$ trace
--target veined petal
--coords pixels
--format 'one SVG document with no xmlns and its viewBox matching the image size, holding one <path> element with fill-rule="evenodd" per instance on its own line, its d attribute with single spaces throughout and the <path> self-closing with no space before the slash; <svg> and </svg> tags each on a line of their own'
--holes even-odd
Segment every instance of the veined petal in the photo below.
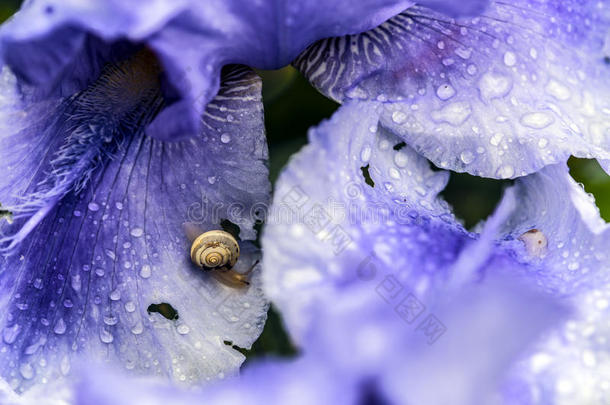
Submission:
<svg viewBox="0 0 610 405">
<path fill-rule="evenodd" d="M 261 254 L 251 241 L 257 236 L 254 227 L 260 207 L 266 203 L 269 192 L 260 80 L 249 69 L 234 67 L 226 72 L 220 94 L 208 107 L 202 121 L 203 130 L 199 137 L 187 141 L 166 143 L 144 135 L 142 129 L 128 130 L 109 158 L 95 166 L 82 188 L 69 190 L 38 224 L 35 231 L 20 243 L 12 255 L 0 258 L 0 286 L 1 326 L 0 375 L 19 393 L 43 381 L 53 381 L 71 373 L 72 364 L 79 361 L 108 363 L 139 375 L 158 375 L 187 383 L 197 383 L 236 372 L 245 357 L 231 346 L 249 347 L 262 331 L 268 305 L 260 286 L 258 261 Z M 250 287 L 239 289 L 225 287 L 190 263 L 190 244 L 182 227 L 183 222 L 196 222 L 202 230 L 217 229 L 225 218 L 240 228 L 241 256 L 234 269 L 243 272 L 253 269 Z M 48 114 L 32 124 L 29 114 L 14 112 L 11 121 L 20 123 L 19 135 L 3 135 L 1 154 L 15 153 L 6 176 L 28 164 L 31 173 L 50 167 L 50 159 L 39 156 L 28 157 L 32 151 L 53 149 L 57 141 L 50 133 L 38 132 Z M 2 196 L 19 195 L 28 179 L 20 179 L 12 189 L 2 182 Z M 21 219 L 11 225 L 3 224 L 4 233 L 22 225 Z M 53 112 L 53 120 L 58 118 L 57 107 Z M 63 134 L 55 134 L 64 142 Z"/>
<path fill-rule="evenodd" d="M 603 61 L 609 14 L 607 3 L 596 1 L 520 1 L 507 3 L 494 0 L 481 16 L 468 19 L 454 19 L 422 7 L 413 7 L 365 34 L 324 40 L 312 46 L 298 58 L 295 64 L 317 88 L 335 100 L 360 99 L 383 101 L 387 104 L 381 123 L 440 167 L 487 177 L 512 178 L 533 172 L 546 165 L 565 161 L 570 155 L 608 159 L 610 147 L 609 69 Z"/>
<path fill-rule="evenodd" d="M 68 96 L 83 88 L 97 77 L 104 64 L 130 55 L 134 48 L 145 46 L 153 50 L 162 62 L 166 73 L 166 85 L 163 92 L 168 106 L 151 125 L 150 135 L 158 138 L 175 140 L 197 134 L 200 127 L 199 117 L 206 105 L 217 93 L 221 69 L 224 65 L 237 63 L 264 69 L 284 67 L 309 45 L 322 38 L 362 32 L 374 27 L 413 4 L 410 0 L 364 0 L 355 4 L 350 1 L 310 1 L 302 3 L 266 0 L 259 2 L 212 0 L 203 2 L 194 0 L 169 1 L 165 0 L 126 2 L 98 0 L 83 2 L 73 0 L 55 3 L 44 0 L 28 1 L 0 31 L 0 59 L 12 69 L 20 80 L 37 87 L 39 96 L 55 95 Z"/>
</svg>

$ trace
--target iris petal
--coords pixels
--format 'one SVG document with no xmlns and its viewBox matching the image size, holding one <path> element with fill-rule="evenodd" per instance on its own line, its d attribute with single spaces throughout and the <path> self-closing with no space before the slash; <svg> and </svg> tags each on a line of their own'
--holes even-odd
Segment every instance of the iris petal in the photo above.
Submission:
<svg viewBox="0 0 610 405">
<path fill-rule="evenodd" d="M 71 1 L 58 3 L 39 0 L 28 2 L 0 32 L 0 57 L 16 74 L 19 79 L 37 87 L 39 95 L 70 95 L 86 86 L 99 72 L 104 63 L 126 57 L 134 46 L 146 46 L 155 52 L 164 65 L 167 81 L 164 93 L 169 106 L 151 125 L 150 135 L 162 139 L 176 140 L 197 134 L 200 125 L 199 116 L 218 90 L 220 72 L 223 65 L 238 63 L 265 69 L 278 68 L 288 64 L 311 43 L 325 37 L 362 32 L 375 26 L 414 3 L 409 0 L 368 0 L 355 3 L 348 1 L 311 1 L 303 3 L 270 1 L 254 2 L 215 0 L 202 2 L 193 0 L 141 2 L 128 2 L 98 0 L 85 3 Z"/>
<path fill-rule="evenodd" d="M 562 328 L 549 335 L 525 361 L 515 368 L 512 379 L 505 386 L 506 395 L 514 397 L 526 403 L 535 401 L 541 403 L 603 403 L 607 398 L 602 370 L 604 361 L 610 350 L 605 337 L 609 334 L 608 325 L 610 291 L 609 272 L 607 255 L 610 250 L 610 236 L 609 225 L 602 220 L 594 201 L 571 177 L 565 165 L 551 165 L 534 174 L 518 179 L 513 190 L 521 196 L 519 204 L 502 227 L 509 238 L 514 238 L 533 229 L 543 234 L 546 242 L 544 249 L 523 250 L 521 260 L 528 260 L 534 264 L 529 273 L 543 289 L 564 295 L 576 309 L 569 322 Z M 525 244 L 539 241 L 539 239 L 525 240 Z"/>
<path fill-rule="evenodd" d="M 255 224 L 260 206 L 267 201 L 269 189 L 261 98 L 261 81 L 246 68 L 234 67 L 225 72 L 222 89 L 202 118 L 203 131 L 199 137 L 183 142 L 165 143 L 144 135 L 141 130 L 130 133 L 117 145 L 112 157 L 92 170 L 89 182 L 80 190 L 71 190 L 52 208 L 33 233 L 21 243 L 11 255 L 0 258 L 0 271 L 2 348 L 0 352 L 2 377 L 19 393 L 44 380 L 50 381 L 71 373 L 72 364 L 79 361 L 105 361 L 138 374 L 170 376 L 177 381 L 193 383 L 236 372 L 244 357 L 224 341 L 247 349 L 260 333 L 266 317 L 267 303 L 262 294 L 256 262 L 261 254 L 251 241 L 256 237 Z M 242 252 L 235 269 L 244 272 L 255 266 L 250 287 L 238 290 L 225 287 L 190 263 L 190 244 L 182 228 L 183 222 L 196 222 L 202 230 L 219 229 L 222 219 L 239 226 Z M 17 169 L 17 187 L 9 190 L 4 182 L 3 196 L 19 194 L 29 179 L 20 179 L 18 175 L 51 163 L 37 154 L 37 144 L 44 150 L 54 147 L 57 140 L 37 132 L 44 121 L 31 123 L 28 115 L 15 112 L 12 118 L 19 124 L 21 145 L 15 149 L 14 165 L 7 172 Z M 5 233 L 21 225 L 19 220 L 10 225 L 3 224 Z M 8 134 L 9 146 L 16 147 L 15 137 Z"/>
<path fill-rule="evenodd" d="M 521 287 L 496 281 L 482 286 L 469 288 L 435 306 L 434 311 L 448 324 L 447 337 L 431 346 L 422 341 L 423 334 L 402 320 L 400 316 L 367 285 L 349 288 L 314 305 L 316 323 L 303 348 L 303 355 L 298 359 L 290 361 L 275 359 L 252 364 L 244 370 L 239 380 L 225 381 L 199 392 L 185 392 L 169 387 L 125 380 L 108 374 L 88 370 L 76 390 L 77 403 L 86 404 L 92 401 L 97 404 L 129 404 L 144 398 L 152 404 L 161 404 L 171 399 L 172 403 L 184 404 L 203 401 L 209 404 L 289 403 L 302 404 L 322 404 L 403 403 L 438 404 L 445 400 L 455 404 L 490 403 L 495 386 L 515 354 L 519 354 L 527 344 L 561 317 L 562 311 L 551 299 L 534 295 Z M 110 384 L 117 389 L 106 389 Z"/>
<path fill-rule="evenodd" d="M 268 224 L 263 240 L 266 290 L 283 315 L 287 327 L 304 353 L 338 368 L 337 375 L 370 380 L 378 394 L 397 403 L 489 403 L 512 365 L 528 355 L 543 332 L 557 326 L 567 315 L 557 297 L 552 298 L 538 286 L 538 259 L 521 257 L 523 247 L 519 240 L 505 240 L 507 222 L 518 233 L 511 221 L 514 215 L 531 206 L 515 203 L 536 198 L 530 189 L 514 188 L 485 225 L 480 235 L 465 231 L 438 196 L 446 181 L 445 172 L 432 171 L 428 162 L 377 124 L 385 104 L 349 100 L 330 120 L 310 132 L 310 143 L 290 163 L 278 181 L 271 218 L 279 219 Z M 374 186 L 367 182 L 361 168 L 365 165 Z M 373 212 L 378 216 L 355 216 L 354 213 Z M 416 180 L 420 190 L 409 183 Z"/>
<path fill-rule="evenodd" d="M 533 255 L 534 261 L 540 264 L 537 273 L 540 284 L 546 288 L 564 293 L 570 293 L 597 285 L 605 285 L 610 280 L 607 253 L 610 249 L 610 226 L 604 222 L 592 196 L 588 195 L 583 188 L 572 179 L 566 165 L 551 165 L 536 173 L 519 179 L 514 186 L 516 194 L 521 196 L 519 204 L 504 225 L 504 232 L 510 238 L 517 239 L 528 231 L 537 230 L 544 239 L 524 240 L 526 246 L 533 242 L 543 242 L 544 248 L 523 253 L 525 260 L 531 260 Z"/>
<path fill-rule="evenodd" d="M 520 1 L 508 3 L 494 1 L 481 16 L 469 19 L 454 19 L 422 7 L 413 7 L 375 29 L 363 34 L 320 41 L 299 57 L 295 64 L 317 88 L 335 100 L 366 99 L 386 102 L 387 107 L 382 117 L 383 125 L 397 134 L 439 167 L 494 178 L 512 178 L 533 172 L 548 164 L 565 161 L 570 155 L 608 159 L 610 148 L 609 140 L 608 67 L 604 62 L 604 45 L 608 23 L 607 4 L 595 1 L 550 1 Z"/>
<path fill-rule="evenodd" d="M 448 181 L 448 173 L 432 171 L 428 162 L 407 146 L 400 148 L 400 139 L 377 126 L 381 104 L 349 103 L 329 120 L 310 132 L 310 144 L 301 151 L 282 174 L 275 191 L 274 208 L 263 239 L 265 250 L 265 283 L 268 295 L 282 308 L 287 325 L 296 340 L 300 341 L 312 317 L 305 304 L 317 297 L 327 295 L 344 283 L 357 283 L 380 258 L 401 271 L 401 277 L 415 285 L 434 273 L 444 273 L 463 245 L 473 237 L 455 221 L 448 206 L 438 195 Z M 370 186 L 363 175 L 364 166 L 375 184 Z M 317 168 L 317 175 L 312 175 L 311 167 Z"/>
</svg>

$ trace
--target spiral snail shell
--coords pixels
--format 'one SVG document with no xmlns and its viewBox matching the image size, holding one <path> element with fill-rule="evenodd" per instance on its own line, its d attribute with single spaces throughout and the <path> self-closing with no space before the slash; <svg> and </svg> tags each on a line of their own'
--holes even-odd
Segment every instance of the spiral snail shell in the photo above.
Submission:
<svg viewBox="0 0 610 405">
<path fill-rule="evenodd" d="M 238 272 L 232 268 L 236 263 L 240 254 L 240 249 L 237 241 L 234 236 L 227 232 L 219 230 L 214 230 L 202 233 L 197 225 L 190 223 L 184 223 L 183 228 L 189 240 L 193 241 L 191 246 L 190 253 L 192 262 L 198 267 L 210 272 L 213 277 L 220 282 L 230 287 L 237 288 L 242 288 L 249 285 L 249 276 L 259 261 L 254 263 L 250 269 L 244 273 Z"/>
<path fill-rule="evenodd" d="M 191 248 L 191 260 L 199 267 L 206 269 L 218 269 L 222 268 L 231 269 L 235 264 L 239 257 L 239 246 L 237 241 L 230 233 L 219 230 L 212 230 L 199 235 L 193 242 Z"/>
</svg>

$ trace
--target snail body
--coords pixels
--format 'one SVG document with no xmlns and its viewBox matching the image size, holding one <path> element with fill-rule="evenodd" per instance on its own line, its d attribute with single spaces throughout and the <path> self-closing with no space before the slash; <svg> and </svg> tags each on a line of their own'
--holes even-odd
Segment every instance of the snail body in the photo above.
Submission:
<svg viewBox="0 0 610 405">
<path fill-rule="evenodd" d="M 197 231 L 193 232 L 191 225 L 185 227 L 190 238 L 194 238 L 190 251 L 191 261 L 198 267 L 205 271 L 209 271 L 214 278 L 225 285 L 235 288 L 240 288 L 249 285 L 248 276 L 252 269 L 243 274 L 232 269 L 239 258 L 240 250 L 238 242 L 230 233 L 219 230 L 214 230 L 202 233 L 197 236 Z"/>
</svg>

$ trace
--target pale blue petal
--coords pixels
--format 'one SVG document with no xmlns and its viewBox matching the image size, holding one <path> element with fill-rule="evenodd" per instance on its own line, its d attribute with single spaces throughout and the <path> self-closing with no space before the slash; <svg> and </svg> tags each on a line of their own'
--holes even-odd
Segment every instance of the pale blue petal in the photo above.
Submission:
<svg viewBox="0 0 610 405">
<path fill-rule="evenodd" d="M 263 239 L 266 254 L 264 259 L 265 271 L 264 276 L 267 292 L 283 311 L 287 326 L 297 340 L 302 339 L 304 331 L 313 320 L 307 308 L 308 303 L 331 292 L 342 285 L 361 282 L 361 271 L 368 272 L 369 260 L 379 258 L 393 263 L 401 272 L 401 279 L 415 284 L 427 280 L 429 274 L 446 271 L 448 262 L 453 261 L 464 242 L 473 238 L 454 219 L 448 206 L 438 195 L 448 181 L 448 173 L 433 171 L 427 161 L 408 147 L 399 145 L 400 140 L 377 126 L 380 104 L 350 103 L 338 111 L 331 119 L 310 132 L 310 144 L 295 156 L 277 183 L 273 206 Z M 368 185 L 362 172 L 366 166 L 375 187 Z M 394 254 L 397 249 L 402 253 L 398 256 Z"/>
</svg>

